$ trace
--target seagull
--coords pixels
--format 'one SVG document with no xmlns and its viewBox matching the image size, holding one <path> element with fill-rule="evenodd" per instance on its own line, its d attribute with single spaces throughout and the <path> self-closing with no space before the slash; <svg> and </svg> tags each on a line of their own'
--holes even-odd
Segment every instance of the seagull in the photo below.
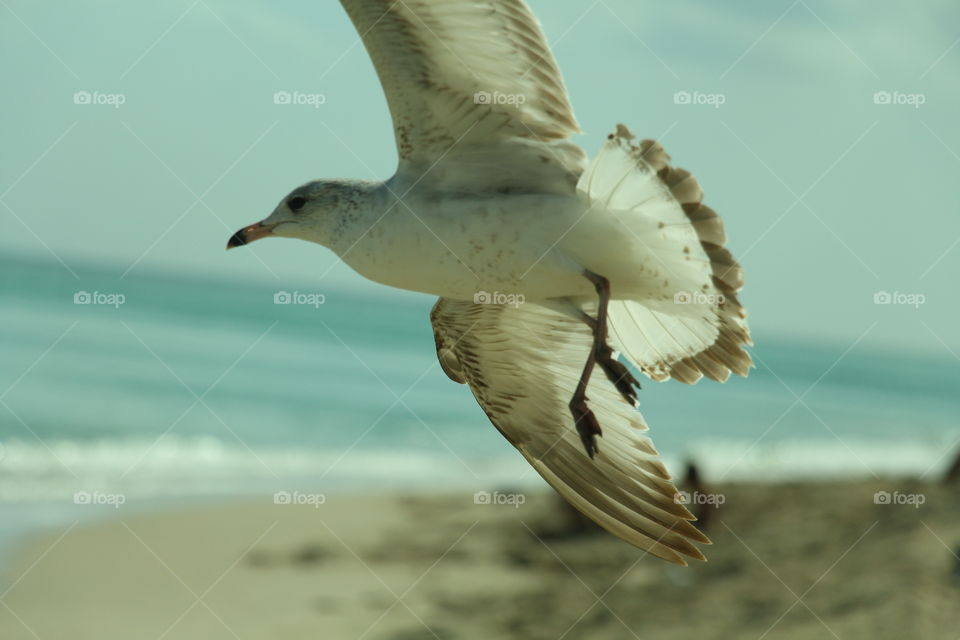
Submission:
<svg viewBox="0 0 960 640">
<path fill-rule="evenodd" d="M 627 365 L 651 379 L 694 383 L 704 376 L 723 383 L 732 372 L 745 377 L 753 363 L 744 346 L 752 344 L 744 310 L 736 294 L 744 284 L 741 267 L 726 248 L 722 220 L 702 200 L 702 189 L 690 172 L 674 167 L 660 142 L 637 139 L 624 124 L 615 127 L 592 160 L 570 137 L 580 133 L 561 74 L 537 20 L 523 0 L 341 0 L 372 60 L 390 107 L 399 158 L 397 172 L 386 181 L 320 179 L 295 188 L 266 219 L 242 229 L 229 238 L 228 249 L 268 237 L 297 238 L 324 245 L 362 276 L 385 285 L 440 297 L 430 313 L 439 365 L 451 380 L 468 386 L 490 421 L 560 495 L 607 531 L 642 550 L 676 564 L 705 557 L 694 543 L 708 544 L 654 448 L 638 406 L 639 383 Z"/>
</svg>

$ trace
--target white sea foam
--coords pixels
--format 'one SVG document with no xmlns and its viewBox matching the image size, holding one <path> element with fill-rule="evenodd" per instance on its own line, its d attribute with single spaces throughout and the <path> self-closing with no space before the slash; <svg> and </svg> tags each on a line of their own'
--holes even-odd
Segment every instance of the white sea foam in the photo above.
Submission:
<svg viewBox="0 0 960 640">
<path fill-rule="evenodd" d="M 239 496 L 259 494 L 279 489 L 316 488 L 332 491 L 356 490 L 371 491 L 423 490 L 441 486 L 448 490 L 487 489 L 500 486 L 527 487 L 544 486 L 518 455 L 510 450 L 479 456 L 455 449 L 405 450 L 401 456 L 393 449 L 324 450 L 295 447 L 255 450 L 209 437 L 186 438 L 169 436 L 158 441 L 141 440 L 80 442 L 65 440 L 42 443 L 14 440 L 0 444 L 0 501 L 11 503 L 72 501 L 76 491 L 99 491 L 126 495 L 129 501 L 204 496 Z M 695 461 L 706 481 L 826 481 L 859 478 L 905 476 L 939 478 L 952 461 L 959 438 L 944 436 L 941 441 L 806 440 L 763 442 L 732 440 L 702 441 L 688 448 L 688 456 L 665 455 L 668 468 L 676 477 L 682 474 L 686 461 Z"/>
<path fill-rule="evenodd" d="M 879 477 L 914 477 L 932 479 L 941 477 L 960 451 L 960 432 L 936 438 L 880 441 L 848 437 L 843 438 L 782 440 L 759 442 L 744 440 L 704 440 L 690 447 L 687 459 L 696 462 L 703 477 L 711 482 L 831 481 Z M 673 474 L 682 473 L 685 460 L 674 457 L 666 462 Z"/>
<path fill-rule="evenodd" d="M 23 441 L 7 441 L 0 456 L 0 501 L 15 502 L 71 500 L 76 491 L 99 491 L 125 494 L 132 500 L 199 496 L 249 495 L 298 487 L 382 491 L 427 488 L 439 486 L 452 489 L 522 482 L 535 483 L 537 474 L 526 473 L 526 465 L 515 452 L 495 458 L 478 458 L 443 450 L 406 450 L 400 455 L 391 449 L 315 450 L 298 447 L 252 450 L 238 444 L 227 444 L 211 437 L 188 438 L 167 437 L 157 441 L 139 440 L 82 442 L 63 440 L 42 444 Z"/>
</svg>

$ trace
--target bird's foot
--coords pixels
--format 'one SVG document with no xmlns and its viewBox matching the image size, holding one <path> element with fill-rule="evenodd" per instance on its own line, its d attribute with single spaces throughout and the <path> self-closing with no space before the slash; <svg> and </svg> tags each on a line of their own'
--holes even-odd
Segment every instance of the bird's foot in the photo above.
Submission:
<svg viewBox="0 0 960 640">
<path fill-rule="evenodd" d="M 582 398 L 574 398 L 569 405 L 574 421 L 576 427 L 587 454 L 592 459 L 599 450 L 596 441 L 596 436 L 602 436 L 602 431 L 600 425 L 593 412 L 588 407 L 586 403 L 586 397 Z"/>
<path fill-rule="evenodd" d="M 608 378 L 616 387 L 621 394 L 631 405 L 636 406 L 637 402 L 637 395 L 636 391 L 641 388 L 640 382 L 632 375 L 626 366 L 614 358 L 612 350 L 607 344 L 597 355 L 597 363 L 602 367 Z"/>
</svg>

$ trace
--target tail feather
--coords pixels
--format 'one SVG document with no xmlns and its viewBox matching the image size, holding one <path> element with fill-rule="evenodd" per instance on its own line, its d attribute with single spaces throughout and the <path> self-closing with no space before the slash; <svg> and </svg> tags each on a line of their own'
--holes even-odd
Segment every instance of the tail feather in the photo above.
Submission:
<svg viewBox="0 0 960 640">
<path fill-rule="evenodd" d="M 714 210 L 702 203 L 703 191 L 695 177 L 687 170 L 672 167 L 666 150 L 655 140 L 643 140 L 637 145 L 631 143 L 634 137 L 625 126 L 619 125 L 588 170 L 592 198 L 602 197 L 613 210 L 632 202 L 634 208 L 657 216 L 673 251 L 688 254 L 694 266 L 701 257 L 709 266 L 709 282 L 695 291 L 678 291 L 672 305 L 660 301 L 616 300 L 611 302 L 609 311 L 611 338 L 617 348 L 642 371 L 655 380 L 671 378 L 687 383 L 694 383 L 704 376 L 724 382 L 731 372 L 745 376 L 753 362 L 743 346 L 752 344 L 746 320 L 747 315 L 737 296 L 744 283 L 742 267 L 725 246 L 726 238 L 722 220 Z M 642 206 L 657 189 L 650 184 L 652 175 L 669 198 L 673 206 Z M 688 241 L 694 238 L 698 246 L 694 250 Z"/>
</svg>

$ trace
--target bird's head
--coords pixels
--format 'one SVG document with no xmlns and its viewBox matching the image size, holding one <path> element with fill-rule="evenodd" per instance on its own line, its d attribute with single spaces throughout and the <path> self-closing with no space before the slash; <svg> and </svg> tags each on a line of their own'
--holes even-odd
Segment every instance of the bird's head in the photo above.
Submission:
<svg viewBox="0 0 960 640">
<path fill-rule="evenodd" d="M 243 228 L 231 236 L 227 244 L 228 249 L 248 244 L 261 238 L 276 236 L 302 239 L 329 246 L 332 235 L 343 220 L 343 214 L 356 207 L 360 189 L 359 185 L 346 181 L 318 180 L 298 187 L 283 199 L 269 216 L 261 221 Z"/>
</svg>

